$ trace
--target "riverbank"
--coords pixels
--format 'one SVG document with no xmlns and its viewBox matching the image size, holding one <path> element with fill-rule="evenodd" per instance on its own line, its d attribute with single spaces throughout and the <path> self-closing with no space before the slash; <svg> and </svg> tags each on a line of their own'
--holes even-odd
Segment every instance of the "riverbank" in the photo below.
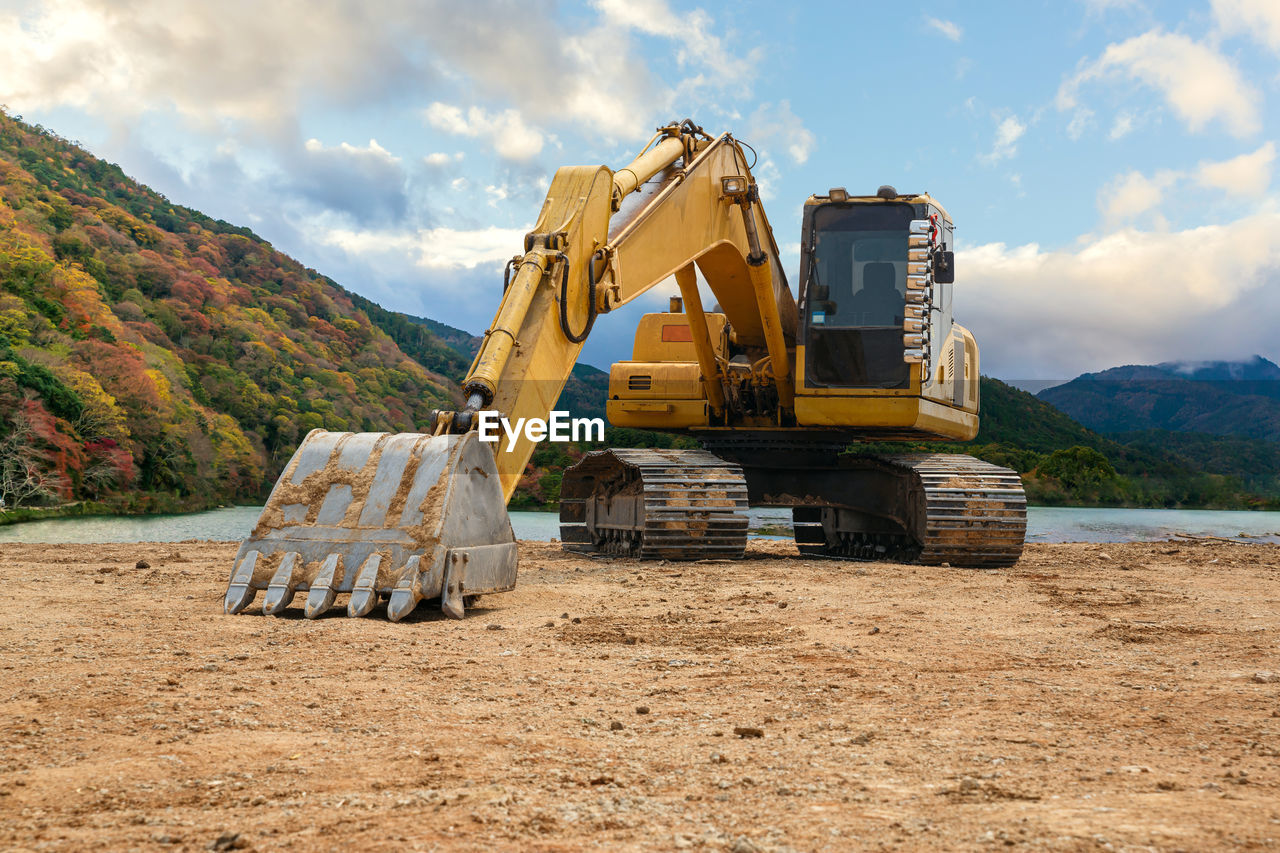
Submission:
<svg viewBox="0 0 1280 853">
<path fill-rule="evenodd" d="M 118 509 L 104 504 L 78 502 L 54 507 L 25 507 L 0 509 L 0 527 L 27 522 L 64 518 L 110 515 L 118 515 Z"/>
<path fill-rule="evenodd" d="M 131 499 L 118 498 L 107 501 L 78 501 L 47 507 L 25 507 L 0 509 L 0 526 L 67 518 L 136 517 L 169 516 L 206 512 L 222 506 L 203 500 L 189 500 L 151 494 L 140 494 Z"/>
<path fill-rule="evenodd" d="M 1230 544 L 1032 545 L 1018 566 L 995 572 L 801 559 L 787 543 L 753 542 L 745 561 L 671 564 L 586 559 L 549 544 L 522 542 L 520 585 L 510 593 L 485 598 L 459 623 L 424 605 L 406 624 L 337 615 L 307 622 L 296 605 L 284 618 L 219 613 L 234 544 L 8 545 L 0 550 L 0 602 L 19 618 L 0 623 L 0 721 L 8 747 L 0 755 L 0 847 L 7 849 L 204 849 L 218 840 L 260 850 L 694 849 L 775 851 L 821 849 L 1210 849 L 1269 846 L 1280 834 L 1280 678 L 1275 663 L 1280 624 L 1280 547 Z"/>
</svg>

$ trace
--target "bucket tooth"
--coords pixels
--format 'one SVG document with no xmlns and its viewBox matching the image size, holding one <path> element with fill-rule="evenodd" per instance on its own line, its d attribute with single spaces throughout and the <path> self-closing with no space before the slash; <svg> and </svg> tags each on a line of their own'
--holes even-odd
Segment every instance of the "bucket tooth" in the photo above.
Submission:
<svg viewBox="0 0 1280 853">
<path fill-rule="evenodd" d="M 277 615 L 286 609 L 294 597 L 297 585 L 294 575 L 301 566 L 301 555 L 297 552 L 287 552 L 283 558 L 279 567 L 269 583 L 263 604 L 263 614 L 268 615 Z"/>
<path fill-rule="evenodd" d="M 359 569 L 353 586 L 348 604 L 348 615 L 354 617 L 364 616 L 371 611 L 378 601 L 378 592 L 376 586 L 378 571 L 382 558 L 381 554 L 374 553 L 369 555 Z"/>
<path fill-rule="evenodd" d="M 237 614 L 247 607 L 253 600 L 256 594 L 252 584 L 253 575 L 260 552 L 252 549 L 239 562 L 233 572 L 224 601 L 224 612 L 228 614 Z"/>
<path fill-rule="evenodd" d="M 446 556 L 441 597 L 441 609 L 449 618 L 462 619 L 465 615 L 465 610 L 463 592 L 465 581 L 465 569 L 467 560 L 465 553 L 451 552 Z"/>
<path fill-rule="evenodd" d="M 310 587 L 305 607 L 305 616 L 309 619 L 315 619 L 328 610 L 333 604 L 337 594 L 335 586 L 335 577 L 340 561 L 340 554 L 331 552 L 325 560 L 318 574 Z"/>
<path fill-rule="evenodd" d="M 410 613 L 416 606 L 421 599 L 420 588 L 420 558 L 417 554 L 410 557 L 392 591 L 387 609 L 387 618 L 393 622 L 398 622 Z"/>
</svg>

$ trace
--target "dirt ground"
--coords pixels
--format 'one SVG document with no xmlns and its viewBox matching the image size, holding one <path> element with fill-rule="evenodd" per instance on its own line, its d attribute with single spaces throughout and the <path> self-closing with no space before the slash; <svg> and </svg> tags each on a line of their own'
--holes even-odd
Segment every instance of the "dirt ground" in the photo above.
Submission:
<svg viewBox="0 0 1280 853">
<path fill-rule="evenodd" d="M 219 613 L 233 544 L 0 547 L 0 850 L 704 849 L 730 851 L 865 849 L 1191 850 L 1280 848 L 1280 546 L 1189 543 L 1031 546 L 1016 568 L 996 572 L 801 559 L 788 543 L 754 542 L 745 561 L 686 564 L 596 560 L 564 553 L 551 543 L 523 543 L 519 588 L 484 600 L 460 623 L 425 605 L 401 625 L 334 612 L 315 623 L 301 618 L 302 595 L 282 618 Z"/>
</svg>

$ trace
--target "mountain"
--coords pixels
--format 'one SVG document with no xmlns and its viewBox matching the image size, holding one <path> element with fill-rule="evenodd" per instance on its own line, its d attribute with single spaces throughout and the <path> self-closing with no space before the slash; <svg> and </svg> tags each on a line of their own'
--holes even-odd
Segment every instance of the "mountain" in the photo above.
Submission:
<svg viewBox="0 0 1280 853">
<path fill-rule="evenodd" d="M 0 493 L 11 506 L 21 501 L 102 501 L 129 511 L 188 508 L 262 497 L 304 434 L 312 428 L 406 431 L 426 422 L 429 409 L 458 403 L 455 378 L 467 364 L 431 331 L 349 292 L 285 255 L 249 231 L 173 203 L 87 152 L 45 130 L 0 113 Z"/>
<path fill-rule="evenodd" d="M 1166 363 L 1146 366 L 1126 366 L 1083 375 L 1067 383 L 1044 390 L 1037 396 L 1090 428 L 1103 433 L 1122 433 L 1140 431 L 1198 432 L 1280 442 L 1280 367 L 1259 355 L 1245 362 Z"/>
<path fill-rule="evenodd" d="M 455 352 L 465 361 L 462 372 L 464 372 L 478 351 L 483 338 L 439 321 L 429 318 L 406 315 L 407 319 L 414 323 L 424 326 L 430 333 Z"/>
</svg>

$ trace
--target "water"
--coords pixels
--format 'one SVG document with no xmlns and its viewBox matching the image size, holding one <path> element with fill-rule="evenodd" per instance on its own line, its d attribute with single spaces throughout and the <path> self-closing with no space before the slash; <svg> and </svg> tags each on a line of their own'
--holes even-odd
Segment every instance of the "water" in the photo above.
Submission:
<svg viewBox="0 0 1280 853">
<path fill-rule="evenodd" d="M 261 507 L 230 507 L 190 514 L 151 516 L 110 516 L 54 519 L 21 523 L 0 527 L 0 545 L 7 542 L 65 544 L 150 542 L 175 542 L 191 540 L 226 541 L 239 541 L 248 537 L 260 514 Z M 559 536 L 558 514 L 553 512 L 517 512 L 510 513 L 515 534 L 520 539 L 546 541 Z"/>
<path fill-rule="evenodd" d="M 1234 538 L 1249 541 L 1280 543 L 1280 512 L 1031 507 L 1028 512 L 1028 542 L 1115 542 L 1163 540 L 1177 533 Z M 188 540 L 237 541 L 247 537 L 260 513 L 260 507 L 233 507 L 182 515 L 134 517 L 130 516 L 54 519 L 0 527 L 0 543 L 123 543 L 144 541 L 173 542 Z M 543 541 L 558 537 L 558 514 L 550 512 L 511 512 L 516 538 Z M 775 508 L 751 508 L 751 528 L 759 536 L 790 536 L 790 510 Z"/>
<path fill-rule="evenodd" d="M 1050 507 L 1031 507 L 1028 513 L 1027 542 L 1117 542 L 1162 540 L 1172 538 L 1178 533 L 1229 538 L 1245 541 L 1280 543 L 1280 512 Z"/>
</svg>

